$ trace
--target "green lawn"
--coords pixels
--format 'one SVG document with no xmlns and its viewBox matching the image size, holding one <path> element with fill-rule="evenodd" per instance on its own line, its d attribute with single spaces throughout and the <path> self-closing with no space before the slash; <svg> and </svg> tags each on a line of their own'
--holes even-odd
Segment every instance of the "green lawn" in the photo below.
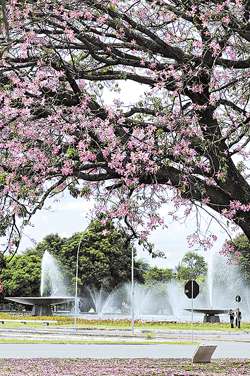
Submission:
<svg viewBox="0 0 250 376">
<path fill-rule="evenodd" d="M 50 327 L 72 327 L 74 324 L 74 319 L 71 317 L 63 316 L 41 317 L 28 316 L 18 315 L 12 315 L 4 313 L 0 313 L 0 320 L 3 319 L 13 320 L 14 323 L 10 322 L 3 324 L 0 323 L 0 328 L 7 328 L 30 327 L 44 327 L 44 324 L 38 322 L 36 323 L 30 323 L 24 324 L 15 322 L 15 320 L 54 320 L 56 324 L 50 324 Z M 131 324 L 129 320 L 89 320 L 78 318 L 77 321 L 77 328 L 100 329 L 131 329 Z M 192 323 L 155 322 L 151 322 L 135 321 L 135 328 L 149 330 L 157 329 L 176 330 L 192 330 Z M 234 332 L 240 329 L 231 329 L 229 323 L 213 323 L 215 324 L 197 322 L 193 324 L 193 330 L 209 330 L 230 331 Z M 241 330 L 250 331 L 250 323 L 242 323 Z"/>
<path fill-rule="evenodd" d="M 65 340 L 61 339 L 52 339 L 48 340 L 40 339 L 6 338 L 0 338 L 0 344 L 90 344 L 88 345 L 97 344 L 124 344 L 131 345 L 131 344 L 135 345 L 158 344 L 191 345 L 194 343 L 198 345 L 198 342 L 184 341 L 166 341 L 146 340 L 135 341 L 129 340 L 92 340 L 87 339 L 85 340 L 73 340 L 69 339 Z"/>
</svg>

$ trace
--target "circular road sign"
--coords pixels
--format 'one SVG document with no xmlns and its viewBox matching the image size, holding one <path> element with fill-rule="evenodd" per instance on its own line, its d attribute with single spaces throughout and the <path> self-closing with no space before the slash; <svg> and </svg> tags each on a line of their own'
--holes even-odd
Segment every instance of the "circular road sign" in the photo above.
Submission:
<svg viewBox="0 0 250 376">
<path fill-rule="evenodd" d="M 184 288 L 184 292 L 189 299 L 194 298 L 196 298 L 199 293 L 199 287 L 198 283 L 194 280 L 190 280 L 185 284 Z"/>
</svg>

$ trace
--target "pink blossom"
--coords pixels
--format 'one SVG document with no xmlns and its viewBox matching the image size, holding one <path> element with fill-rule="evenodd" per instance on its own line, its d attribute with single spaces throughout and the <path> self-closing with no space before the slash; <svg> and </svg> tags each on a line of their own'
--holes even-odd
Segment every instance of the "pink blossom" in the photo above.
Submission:
<svg viewBox="0 0 250 376">
<path fill-rule="evenodd" d="M 219 43 L 217 43 L 214 39 L 210 44 L 211 49 L 212 47 L 213 52 L 213 56 L 214 56 L 218 55 L 221 51 L 221 47 L 220 47 Z"/>
<path fill-rule="evenodd" d="M 72 161 L 66 160 L 65 162 L 64 160 L 63 167 L 62 166 L 61 171 L 64 176 L 68 176 L 72 174 L 73 172 L 73 168 Z"/>
</svg>

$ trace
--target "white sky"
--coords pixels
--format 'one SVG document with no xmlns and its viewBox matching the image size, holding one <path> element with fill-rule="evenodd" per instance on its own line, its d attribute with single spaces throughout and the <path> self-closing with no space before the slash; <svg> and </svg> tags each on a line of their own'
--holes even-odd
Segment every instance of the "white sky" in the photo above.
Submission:
<svg viewBox="0 0 250 376">
<path fill-rule="evenodd" d="M 52 204 L 50 210 L 43 209 L 34 216 L 32 221 L 33 227 L 27 227 L 20 246 L 20 251 L 33 246 L 31 239 L 33 239 L 37 242 L 41 241 L 46 235 L 53 233 L 57 233 L 61 236 L 70 236 L 75 232 L 82 231 L 87 228 L 90 221 L 90 210 L 93 204 L 82 199 L 75 199 L 66 194 L 64 198 L 57 202 Z M 198 248 L 189 248 L 187 242 L 186 237 L 196 230 L 196 223 L 195 216 L 192 214 L 186 223 L 179 223 L 170 221 L 166 214 L 169 208 L 165 206 L 160 212 L 168 225 L 168 229 L 159 229 L 153 232 L 150 239 L 158 250 L 165 252 L 166 259 L 162 259 L 158 258 L 154 259 L 144 251 L 138 249 L 138 258 L 143 258 L 152 265 L 156 265 L 160 267 L 168 266 L 172 267 L 176 266 L 186 252 Z M 213 247 L 213 251 L 219 251 L 223 243 L 228 236 L 217 223 L 212 223 L 209 229 L 218 236 L 218 240 Z M 210 221 L 210 217 L 204 215 L 200 226 L 205 229 Z M 211 251 L 203 251 L 202 248 L 199 253 L 207 258 Z"/>
</svg>

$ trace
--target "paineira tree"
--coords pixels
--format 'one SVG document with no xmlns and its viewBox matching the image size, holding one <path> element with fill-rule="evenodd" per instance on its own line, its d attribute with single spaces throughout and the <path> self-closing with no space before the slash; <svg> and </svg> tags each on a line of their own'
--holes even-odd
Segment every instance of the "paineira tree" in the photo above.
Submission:
<svg viewBox="0 0 250 376">
<path fill-rule="evenodd" d="M 100 210 L 104 210 L 111 197 L 108 208 L 110 216 L 125 217 L 130 224 L 141 224 L 143 218 L 147 231 L 161 221 L 157 213 L 158 207 L 169 200 L 177 206 L 187 205 L 187 214 L 192 203 L 210 208 L 235 222 L 250 240 L 250 191 L 247 162 L 249 147 L 249 81 L 250 71 L 249 44 L 250 38 L 249 1 L 243 0 L 210 1 L 146 0 L 60 0 L 9 0 L 2 2 L 1 34 L 0 93 L 1 112 L 0 119 L 0 158 L 1 232 L 5 236 L 9 228 L 12 236 L 17 230 L 22 218 L 25 224 L 35 211 L 41 208 L 47 198 L 67 188 L 75 195 L 97 195 L 103 200 Z M 108 106 L 104 94 L 130 82 L 136 83 L 145 94 L 141 99 L 128 106 L 119 99 Z"/>
</svg>

